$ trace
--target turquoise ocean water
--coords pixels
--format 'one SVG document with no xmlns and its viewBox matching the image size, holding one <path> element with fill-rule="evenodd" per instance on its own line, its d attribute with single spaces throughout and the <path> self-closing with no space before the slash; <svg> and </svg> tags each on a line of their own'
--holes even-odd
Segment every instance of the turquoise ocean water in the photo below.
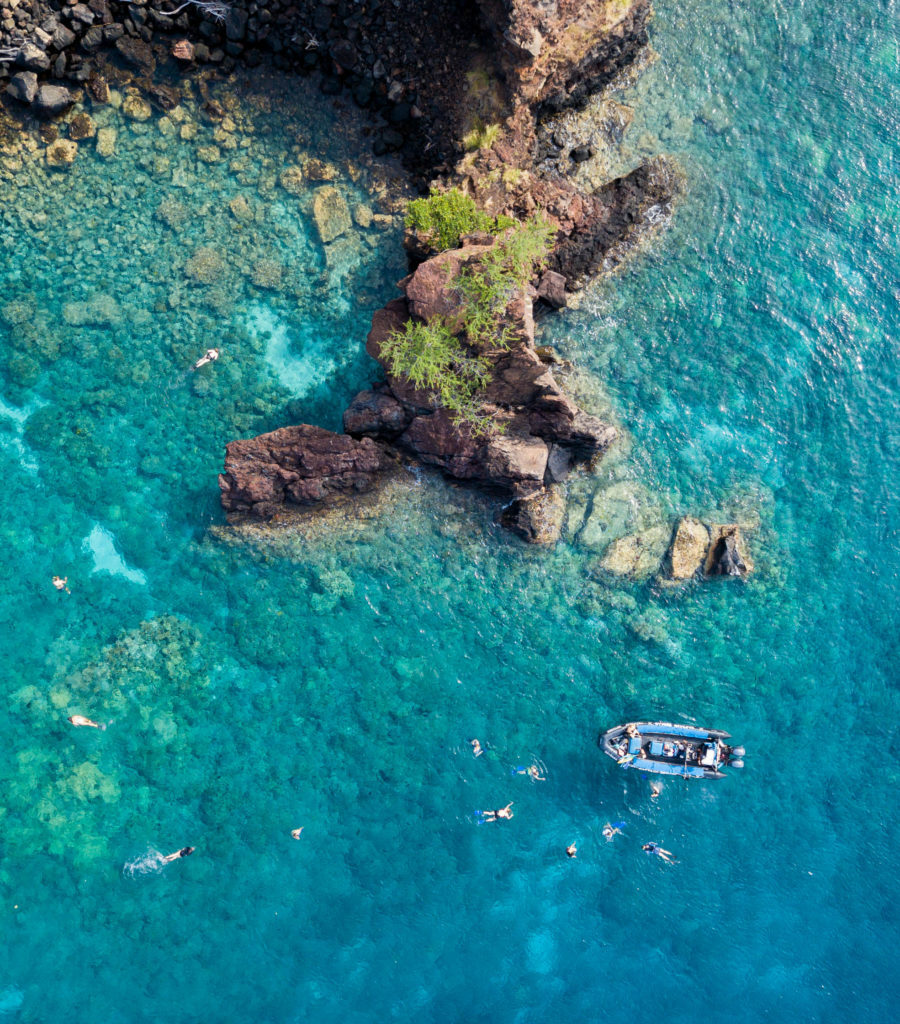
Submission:
<svg viewBox="0 0 900 1024">
<path fill-rule="evenodd" d="M 551 553 L 528 549 L 493 527 L 491 504 L 425 475 L 409 475 L 364 522 L 312 536 L 240 537 L 222 531 L 216 483 L 226 441 L 301 420 L 336 428 L 345 401 L 373 375 L 362 345 L 370 316 L 404 271 L 399 224 L 376 171 L 354 156 L 369 146 L 347 109 L 335 113 L 301 83 L 243 80 L 219 91 L 230 119 L 208 125 L 191 93 L 176 116 L 133 124 L 116 110 L 95 114 L 115 135 L 116 156 L 104 162 L 86 141 L 70 173 L 48 172 L 27 153 L 1 159 L 0 447 L 5 575 L 0 603 L 5 700 L 0 763 L 0 1018 L 23 1021 L 564 1021 L 658 1014 L 675 1021 L 895 1021 L 898 981 L 897 779 L 898 369 L 897 141 L 900 100 L 896 4 L 665 2 L 652 25 L 659 61 L 615 98 L 636 110 L 617 162 L 666 151 L 682 162 L 689 188 L 670 229 L 647 253 L 543 328 L 545 337 L 580 367 L 570 382 L 589 408 L 615 417 L 626 439 L 594 476 L 573 480 L 567 539 Z M 610 579 L 596 564 L 610 538 L 685 514 L 733 516 L 750 525 L 756 572 L 748 581 L 667 586 Z M 747 769 L 716 784 L 666 782 L 658 799 L 595 748 L 601 726 L 655 716 L 725 727 L 748 747 Z M 309 211 L 315 188 L 339 187 L 361 223 L 324 254 Z M 278 183 L 282 168 L 309 155 L 331 163 L 296 195 Z M 472 811 L 515 802 L 513 821 L 477 826 Z M 639 851 L 651 839 L 678 855 L 671 867 Z M 190 363 L 218 342 L 220 361 L 192 374 Z M 158 856 L 191 844 L 195 855 L 160 869 Z M 69 727 L 71 713 L 110 723 L 105 731 Z M 512 770 L 536 759 L 547 780 L 533 783 Z M 606 820 L 627 822 L 610 844 L 599 833 Z M 68 576 L 71 595 L 54 591 L 51 575 Z M 467 741 L 477 735 L 488 752 L 476 760 Z"/>
</svg>

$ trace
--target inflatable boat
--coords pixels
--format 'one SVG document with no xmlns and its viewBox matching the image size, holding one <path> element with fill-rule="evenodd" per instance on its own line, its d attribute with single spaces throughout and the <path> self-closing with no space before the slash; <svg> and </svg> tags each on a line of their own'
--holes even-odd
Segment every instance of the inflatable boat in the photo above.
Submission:
<svg viewBox="0 0 900 1024">
<path fill-rule="evenodd" d="M 648 772 L 690 778 L 722 778 L 725 774 L 722 768 L 743 768 L 744 747 L 730 747 L 725 741 L 731 738 L 727 732 L 686 725 L 662 722 L 634 722 L 612 728 L 601 734 L 598 741 L 602 750 L 622 767 Z"/>
</svg>

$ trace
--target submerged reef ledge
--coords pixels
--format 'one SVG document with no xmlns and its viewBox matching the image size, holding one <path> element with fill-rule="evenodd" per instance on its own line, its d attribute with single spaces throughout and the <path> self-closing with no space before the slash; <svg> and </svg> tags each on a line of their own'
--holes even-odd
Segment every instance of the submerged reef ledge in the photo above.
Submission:
<svg viewBox="0 0 900 1024">
<path fill-rule="evenodd" d="M 357 395 L 344 414 L 344 435 L 326 444 L 319 428 L 293 427 L 293 449 L 282 447 L 283 432 L 228 444 L 220 485 L 223 506 L 230 517 L 273 517 L 280 497 L 286 505 L 306 506 L 374 487 L 399 459 L 438 467 L 448 477 L 496 493 L 505 501 L 498 522 L 529 542 L 547 544 L 558 540 L 566 506 L 559 486 L 574 465 L 599 458 L 617 438 L 616 428 L 582 410 L 561 390 L 552 373 L 553 355 L 534 347 L 534 307 L 558 309 L 593 276 L 614 269 L 648 234 L 666 223 L 681 185 L 680 171 L 668 160 L 658 156 L 592 194 L 585 194 L 567 177 L 538 171 L 537 127 L 541 116 L 582 103 L 639 57 L 647 43 L 645 24 L 651 7 L 645 2 L 536 3 L 513 0 L 482 4 L 480 13 L 494 43 L 490 78 L 497 85 L 502 116 L 488 130 L 476 129 L 476 143 L 431 183 L 433 189 L 460 188 L 488 218 L 525 221 L 538 210 L 556 231 L 547 265 L 511 297 L 501 318 L 509 343 L 482 352 L 488 378 L 478 397 L 480 430 L 454 417 L 433 392 L 415 387 L 405 376 L 394 374 L 383 349 L 388 339 L 412 323 L 450 323 L 461 302 L 454 283 L 461 267 L 478 267 L 502 241 L 502 229 L 461 236 L 457 247 L 440 251 L 426 232 L 408 230 L 406 244 L 413 272 L 399 284 L 404 294 L 374 314 L 366 350 L 382 367 L 385 379 Z M 352 473 L 343 471 L 348 458 L 354 460 Z"/>
</svg>

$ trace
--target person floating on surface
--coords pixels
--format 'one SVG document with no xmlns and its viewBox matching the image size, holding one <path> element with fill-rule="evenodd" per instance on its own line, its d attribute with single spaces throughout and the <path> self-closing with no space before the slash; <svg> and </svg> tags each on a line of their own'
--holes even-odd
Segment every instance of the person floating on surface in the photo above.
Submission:
<svg viewBox="0 0 900 1024">
<path fill-rule="evenodd" d="M 566 853 L 569 858 L 575 858 L 577 855 L 577 847 L 574 842 L 566 847 Z"/>
<path fill-rule="evenodd" d="M 674 855 L 669 851 L 665 850 L 655 843 L 653 842 L 642 845 L 642 850 L 651 854 L 661 857 L 665 862 L 670 864 L 673 863 Z"/>
<path fill-rule="evenodd" d="M 60 592 L 64 591 L 67 593 L 71 593 L 71 592 L 67 585 L 68 577 L 53 576 L 52 579 L 53 586 Z"/>
<path fill-rule="evenodd" d="M 475 757 L 481 756 L 484 752 L 484 751 L 478 739 L 474 737 L 470 742 Z"/>
<path fill-rule="evenodd" d="M 508 820 L 513 818 L 513 813 L 511 810 L 513 803 L 512 801 L 503 808 L 497 810 L 481 811 L 480 814 L 483 821 L 489 822 L 504 819 Z"/>
<path fill-rule="evenodd" d="M 625 822 L 608 823 L 603 826 L 601 833 L 606 840 L 610 841 L 618 834 L 623 834 L 622 832 Z"/>
<path fill-rule="evenodd" d="M 293 839 L 298 840 L 301 838 L 301 834 L 303 830 L 304 826 L 291 830 L 291 835 Z"/>
<path fill-rule="evenodd" d="M 185 847 L 180 850 L 165 856 L 162 859 L 162 863 L 168 863 L 181 858 L 189 856 L 193 853 L 195 848 L 191 847 Z"/>
<path fill-rule="evenodd" d="M 80 727 L 90 727 L 104 731 L 107 727 L 105 723 L 98 723 L 84 716 L 78 715 L 73 715 L 68 718 L 68 720 L 73 726 Z"/>
<path fill-rule="evenodd" d="M 220 353 L 217 348 L 209 348 L 206 352 L 193 366 L 193 369 L 196 370 L 209 363 L 213 362 L 219 358 Z"/>
<path fill-rule="evenodd" d="M 662 785 L 653 781 L 650 785 L 650 796 L 652 800 L 658 798 L 662 790 Z"/>
<path fill-rule="evenodd" d="M 546 776 L 542 775 L 539 767 L 536 763 L 529 766 L 520 766 L 514 769 L 515 773 L 521 775 L 526 775 L 534 781 L 546 781 Z"/>
</svg>

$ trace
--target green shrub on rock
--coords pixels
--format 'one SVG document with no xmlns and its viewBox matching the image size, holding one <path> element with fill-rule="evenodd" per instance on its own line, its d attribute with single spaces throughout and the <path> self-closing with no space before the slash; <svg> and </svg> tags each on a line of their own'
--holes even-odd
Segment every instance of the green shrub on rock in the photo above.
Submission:
<svg viewBox="0 0 900 1024">
<path fill-rule="evenodd" d="M 408 320 L 402 329 L 392 333 L 382 345 L 381 354 L 392 375 L 405 377 L 417 388 L 431 391 L 443 407 L 452 413 L 457 425 L 465 424 L 476 434 L 489 433 L 493 428 L 491 421 L 480 410 L 479 396 L 489 382 L 491 364 L 485 353 L 491 349 L 508 349 L 512 341 L 512 331 L 503 319 L 510 301 L 545 263 L 556 229 L 542 216 L 536 215 L 526 222 L 519 223 L 476 263 L 467 266 L 448 283 L 459 295 L 463 311 L 464 340 L 454 334 L 444 320 L 436 316 L 428 321 Z M 488 219 L 496 229 L 496 221 L 476 209 L 475 213 Z"/>
<path fill-rule="evenodd" d="M 432 190 L 429 196 L 413 200 L 409 205 L 406 218 L 406 226 L 426 237 L 437 250 L 441 251 L 459 246 L 461 235 L 479 231 L 494 233 L 513 226 L 515 222 L 511 218 L 503 216 L 494 219 L 477 207 L 473 198 L 458 188 L 453 188 L 445 192 Z"/>
</svg>

